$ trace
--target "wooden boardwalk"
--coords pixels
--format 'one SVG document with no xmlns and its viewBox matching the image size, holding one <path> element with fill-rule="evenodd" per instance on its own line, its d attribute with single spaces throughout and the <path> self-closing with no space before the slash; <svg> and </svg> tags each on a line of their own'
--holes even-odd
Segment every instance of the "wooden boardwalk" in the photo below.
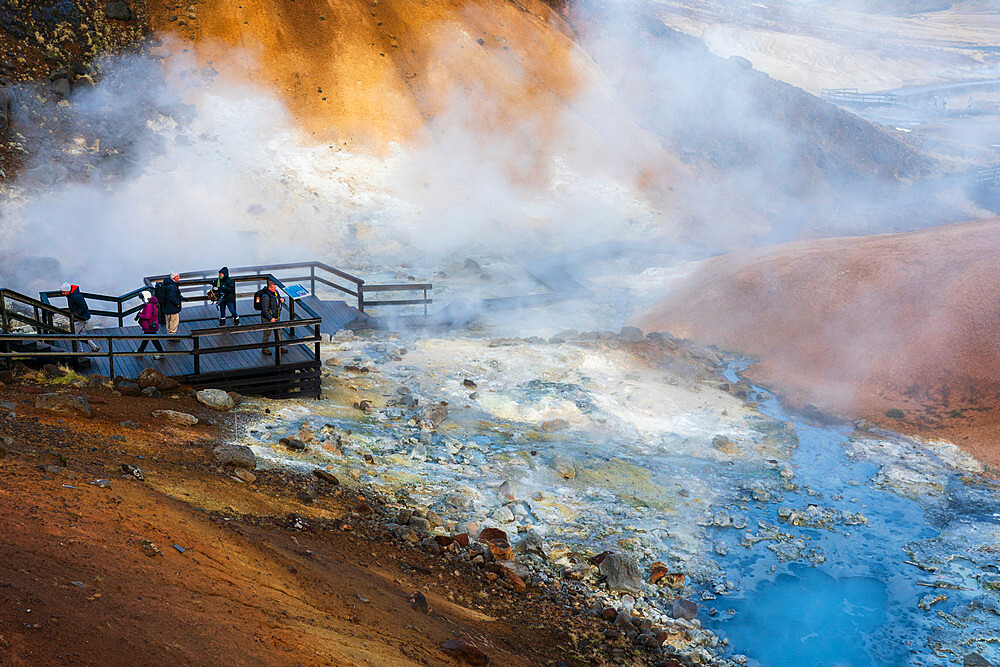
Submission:
<svg viewBox="0 0 1000 667">
<path fill-rule="evenodd" d="M 148 367 L 195 387 L 212 387 L 279 397 L 297 394 L 320 396 L 320 345 L 324 334 L 331 336 L 344 329 L 373 328 L 376 322 L 362 310 L 367 306 L 423 305 L 430 303 L 428 283 L 371 285 L 356 277 L 316 261 L 289 264 L 243 267 L 231 271 L 238 297 L 239 328 L 230 317 L 224 326 L 219 325 L 219 311 L 206 297 L 218 273 L 206 270 L 181 275 L 178 284 L 184 304 L 177 333 L 168 335 L 163 326 L 155 335 L 145 336 L 133 318 L 142 307 L 141 292 L 154 289 L 164 276 L 146 276 L 143 286 L 119 296 L 80 292 L 89 302 L 94 329 L 73 335 L 70 314 L 52 302 L 67 298 L 58 291 L 43 292 L 38 299 L 0 287 L 0 362 L 30 359 L 38 363 L 70 363 L 78 366 L 84 374 L 132 378 Z M 278 322 L 263 322 L 250 297 L 268 280 L 273 280 L 286 300 Z M 331 299 L 316 297 L 316 288 L 335 296 Z M 354 298 L 358 307 L 341 300 L 341 293 Z M 420 293 L 414 298 L 393 297 L 399 293 Z M 373 301 L 367 294 L 391 296 Z M 99 348 L 92 352 L 86 343 L 92 340 Z M 275 333 L 280 335 L 283 347 L 275 343 Z M 264 332 L 271 332 L 268 343 L 263 342 Z M 138 347 L 147 340 L 147 348 L 140 353 Z M 157 340 L 163 349 L 157 351 L 152 342 Z"/>
</svg>

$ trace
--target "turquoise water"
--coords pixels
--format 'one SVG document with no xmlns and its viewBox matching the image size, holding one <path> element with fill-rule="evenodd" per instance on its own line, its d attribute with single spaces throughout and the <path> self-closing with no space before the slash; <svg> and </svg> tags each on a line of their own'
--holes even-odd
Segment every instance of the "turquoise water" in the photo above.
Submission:
<svg viewBox="0 0 1000 667">
<path fill-rule="evenodd" d="M 928 665 L 961 664 L 965 655 L 974 651 L 994 663 L 1000 661 L 1000 595 L 983 584 L 997 572 L 1000 535 L 1000 487 L 981 478 L 960 473 L 906 438 L 885 432 L 879 436 L 915 452 L 942 490 L 925 493 L 900 493 L 879 483 L 879 464 L 892 463 L 875 457 L 849 456 L 851 429 L 809 424 L 771 400 L 763 412 L 794 423 L 801 445 L 791 459 L 799 489 L 784 492 L 778 505 L 798 509 L 815 503 L 828 512 L 862 512 L 868 521 L 864 526 L 796 527 L 785 524 L 780 528 L 822 554 L 821 562 L 783 561 L 764 542 L 741 548 L 735 532 L 714 528 L 716 539 L 725 541 L 733 547 L 719 561 L 728 576 L 742 582 L 737 595 L 704 602 L 714 607 L 714 615 L 702 614 L 707 624 L 729 640 L 734 652 L 748 656 L 752 665 Z M 774 503 L 744 503 L 751 525 L 758 519 L 774 523 Z"/>
</svg>

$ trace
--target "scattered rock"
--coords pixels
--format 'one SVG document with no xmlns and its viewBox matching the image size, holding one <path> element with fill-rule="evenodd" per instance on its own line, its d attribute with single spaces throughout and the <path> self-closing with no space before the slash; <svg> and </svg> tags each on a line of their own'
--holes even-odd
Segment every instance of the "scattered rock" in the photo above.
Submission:
<svg viewBox="0 0 1000 667">
<path fill-rule="evenodd" d="M 612 553 L 605 557 L 598 566 L 599 571 L 606 579 L 609 589 L 635 592 L 641 590 L 642 579 L 639 567 L 633 559 L 623 554 Z"/>
<path fill-rule="evenodd" d="M 333 485 L 339 485 L 339 481 L 337 477 L 332 473 L 324 469 L 320 468 L 315 468 L 312 472 L 313 475 L 318 478 Z"/>
<path fill-rule="evenodd" d="M 623 327 L 620 331 L 620 337 L 623 342 L 628 343 L 637 343 L 643 340 L 643 333 L 641 329 L 634 327 Z"/>
<path fill-rule="evenodd" d="M 415 591 L 409 595 L 408 599 L 411 605 L 414 609 L 423 613 L 429 613 L 429 607 L 425 596 L 419 591 Z"/>
<path fill-rule="evenodd" d="M 461 638 L 447 641 L 441 644 L 441 649 L 453 657 L 466 664 L 475 665 L 488 665 L 490 661 L 488 656 L 476 646 L 467 640 Z"/>
<path fill-rule="evenodd" d="M 477 389 L 477 383 L 469 378 L 465 378 L 462 383 L 464 387 L 472 389 Z"/>
<path fill-rule="evenodd" d="M 163 381 L 158 385 L 158 389 L 164 394 L 176 391 L 180 388 L 180 383 L 173 378 L 165 377 Z"/>
<path fill-rule="evenodd" d="M 125 474 L 130 475 L 139 481 L 144 481 L 144 476 L 141 469 L 134 465 L 128 464 L 122 464 L 121 467 L 122 470 Z"/>
<path fill-rule="evenodd" d="M 35 408 L 61 413 L 82 416 L 88 418 L 92 417 L 92 411 L 85 397 L 54 393 L 39 394 L 35 401 Z"/>
<path fill-rule="evenodd" d="M 481 273 L 482 271 L 480 264 L 471 258 L 467 258 L 464 263 L 463 267 L 467 270 L 477 273 Z"/>
<path fill-rule="evenodd" d="M 293 451 L 303 451 L 306 449 L 306 445 L 303 441 L 296 438 L 284 437 L 279 440 L 279 444 Z"/>
<path fill-rule="evenodd" d="M 905 414 L 902 409 L 896 408 L 891 408 L 885 411 L 885 416 L 894 419 L 905 419 Z"/>
<path fill-rule="evenodd" d="M 715 449 L 729 456 L 736 456 L 740 454 L 740 451 L 737 445 L 729 438 L 723 435 L 716 435 L 713 439 L 712 444 Z"/>
<path fill-rule="evenodd" d="M 245 483 L 254 483 L 258 477 L 252 473 L 248 470 L 244 468 L 236 468 L 233 473 L 233 476 Z"/>
<path fill-rule="evenodd" d="M 564 419 L 556 419 L 544 421 L 541 425 L 542 430 L 546 432 L 552 432 L 566 430 L 570 425 L 568 421 Z"/>
<path fill-rule="evenodd" d="M 227 393 L 232 400 L 234 406 L 239 405 L 243 400 L 243 396 L 237 392 L 233 391 L 228 391 Z"/>
<path fill-rule="evenodd" d="M 142 388 L 138 384 L 131 382 L 115 382 L 114 389 L 124 396 L 137 397 L 141 395 Z"/>
<path fill-rule="evenodd" d="M 95 486 L 101 488 L 111 488 L 111 480 L 100 478 L 102 479 L 96 479 L 88 483 Z"/>
<path fill-rule="evenodd" d="M 125 420 L 119 423 L 121 427 L 132 429 L 140 429 L 142 425 L 132 420 Z M 157 411 L 153 413 L 154 418 L 157 416 L 157 412 L 167 412 L 165 411 Z M 182 414 L 181 412 L 177 414 Z"/>
<path fill-rule="evenodd" d="M 215 410 L 224 411 L 232 409 L 235 404 L 233 400 L 227 392 L 217 389 L 203 389 L 196 393 L 197 400 L 203 404 Z"/>
<path fill-rule="evenodd" d="M 551 460 L 549 466 L 565 479 L 573 479 L 576 475 L 576 468 L 574 462 L 566 456 L 556 454 Z"/>
<path fill-rule="evenodd" d="M 143 389 L 148 388 L 159 388 L 167 378 L 163 373 L 156 369 L 151 368 L 147 368 L 140 372 L 136 379 L 136 383 Z"/>
<path fill-rule="evenodd" d="M 105 4 L 105 16 L 110 19 L 122 21 L 129 21 L 132 17 L 132 13 L 127 3 L 122 0 L 111 0 Z"/>
<path fill-rule="evenodd" d="M 691 601 L 681 598 L 677 598 L 673 603 L 671 607 L 671 614 L 674 618 L 679 619 L 691 620 L 697 618 L 698 605 Z"/>
<path fill-rule="evenodd" d="M 235 467 L 251 470 L 256 469 L 256 458 L 253 452 L 249 447 L 241 445 L 225 444 L 221 444 L 213 449 L 213 454 L 218 462 L 224 465 L 231 465 Z"/>
<path fill-rule="evenodd" d="M 147 387 L 141 390 L 141 395 L 148 398 L 157 399 L 162 397 L 162 394 L 158 388 L 154 387 Z"/>
<path fill-rule="evenodd" d="M 199 423 L 198 418 L 190 414 L 171 410 L 156 410 L 150 414 L 155 418 L 164 419 L 170 423 L 179 426 L 192 426 Z"/>
</svg>

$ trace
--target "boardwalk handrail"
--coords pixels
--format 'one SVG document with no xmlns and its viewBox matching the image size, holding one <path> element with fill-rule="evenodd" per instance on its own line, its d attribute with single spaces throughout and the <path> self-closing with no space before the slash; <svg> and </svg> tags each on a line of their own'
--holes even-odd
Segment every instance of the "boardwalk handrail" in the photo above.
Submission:
<svg viewBox="0 0 1000 667">
<path fill-rule="evenodd" d="M 365 313 L 366 307 L 387 306 L 422 305 L 426 316 L 428 304 L 434 301 L 428 297 L 428 292 L 434 288 L 431 283 L 409 283 L 390 285 L 369 284 L 361 278 L 319 261 L 300 262 L 234 267 L 230 269 L 230 277 L 239 282 L 262 281 L 268 277 L 275 278 L 275 272 L 292 272 L 293 276 L 282 276 L 280 285 L 285 291 L 285 283 L 308 282 L 311 294 L 315 295 L 317 285 L 323 285 L 354 297 L 358 310 Z M 197 294 L 197 296 L 184 296 L 184 301 L 198 301 L 207 302 L 207 286 L 217 277 L 218 271 L 181 272 L 179 286 L 183 295 Z M 366 293 L 413 291 L 422 292 L 422 297 L 410 299 L 372 300 L 366 298 Z M 165 274 L 144 277 L 144 284 L 149 288 L 166 278 Z M 238 292 L 237 298 L 251 296 L 253 292 Z M 308 274 L 303 270 L 308 268 Z"/>
<path fill-rule="evenodd" d="M 10 289 L 2 288 L 0 292 L 0 333 L 10 332 L 10 322 L 15 321 L 35 327 L 40 334 L 42 329 L 49 333 L 59 334 L 72 332 L 74 316 L 68 311 L 57 308 L 46 302 L 34 299 Z M 34 317 L 29 317 L 19 312 L 15 309 L 8 309 L 6 303 L 8 299 L 25 307 L 33 309 Z M 70 329 L 64 329 L 54 324 L 55 314 L 67 318 L 70 325 Z"/>
<path fill-rule="evenodd" d="M 80 295 L 88 300 L 88 306 L 92 316 L 112 317 L 118 320 L 119 326 L 124 326 L 124 321 L 126 317 L 140 311 L 143 306 L 140 295 L 147 287 L 139 287 L 121 296 L 116 296 L 80 291 Z M 65 297 L 60 290 L 51 290 L 40 293 L 40 298 L 46 305 L 51 305 L 51 299 Z M 93 301 L 112 303 L 116 306 L 115 310 L 107 310 L 89 307 Z M 125 303 L 134 299 L 139 299 L 138 303 L 128 308 L 124 307 Z"/>
<path fill-rule="evenodd" d="M 902 100 L 895 94 L 883 92 L 869 93 L 860 93 L 857 88 L 849 88 L 833 89 L 823 88 L 821 91 L 821 97 L 825 99 L 855 104 L 874 105 L 883 105 L 894 106 L 903 104 Z"/>
</svg>

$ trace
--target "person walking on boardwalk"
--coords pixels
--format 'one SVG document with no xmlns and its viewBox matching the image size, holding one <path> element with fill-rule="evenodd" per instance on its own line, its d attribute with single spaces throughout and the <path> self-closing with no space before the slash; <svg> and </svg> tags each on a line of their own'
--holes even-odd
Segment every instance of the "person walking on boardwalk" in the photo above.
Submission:
<svg viewBox="0 0 1000 667">
<path fill-rule="evenodd" d="M 177 333 L 182 305 L 182 296 L 178 284 L 180 277 L 177 272 L 173 272 L 161 282 L 162 297 L 158 299 L 161 313 L 160 322 L 166 326 L 166 333 L 172 335 Z"/>
<path fill-rule="evenodd" d="M 145 303 L 141 311 L 137 314 L 136 319 L 144 334 L 149 335 L 153 335 L 157 333 L 159 328 L 159 306 L 158 299 L 147 291 L 143 291 L 141 295 Z M 162 353 L 163 349 L 159 340 L 153 339 L 145 339 L 141 343 L 136 352 L 144 352 L 149 342 L 152 342 L 156 350 Z M 163 359 L 163 355 L 155 355 L 153 359 Z"/>
<path fill-rule="evenodd" d="M 277 322 L 280 317 L 281 307 L 285 300 L 279 294 L 277 290 L 277 286 L 272 279 L 267 279 L 267 287 L 260 291 L 255 297 L 255 301 L 259 300 L 259 309 L 261 313 L 262 322 L 267 323 L 272 323 Z M 263 331 L 263 342 L 266 346 L 272 332 L 270 329 Z M 273 330 L 274 338 L 276 343 L 280 341 L 280 329 Z M 266 347 L 262 349 L 262 354 L 271 355 L 272 353 L 270 349 Z"/>
<path fill-rule="evenodd" d="M 239 317 L 236 308 L 236 290 L 235 281 L 230 277 L 228 267 L 222 267 L 219 272 L 219 278 L 214 282 L 213 289 L 216 295 L 218 305 L 220 313 L 219 326 L 225 326 L 226 316 L 225 314 L 227 306 L 232 315 L 235 325 L 239 325 Z"/>
<path fill-rule="evenodd" d="M 89 322 L 91 315 L 86 301 L 79 289 L 79 287 L 68 282 L 64 282 L 61 286 L 61 294 L 67 298 L 68 308 L 72 316 L 72 334 L 81 334 L 85 329 L 89 328 Z M 88 339 L 86 342 L 92 352 L 97 352 L 101 348 L 94 342 Z"/>
</svg>

